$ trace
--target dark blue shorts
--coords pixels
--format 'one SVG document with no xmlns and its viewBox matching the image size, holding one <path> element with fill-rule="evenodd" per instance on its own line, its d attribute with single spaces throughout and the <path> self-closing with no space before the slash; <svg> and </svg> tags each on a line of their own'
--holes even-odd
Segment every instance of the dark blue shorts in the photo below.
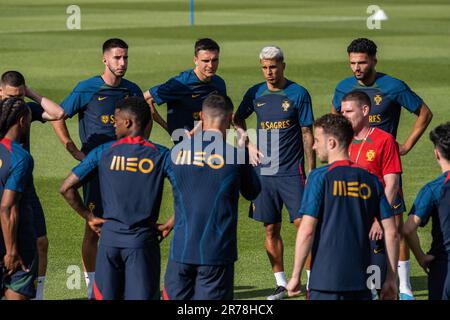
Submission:
<svg viewBox="0 0 450 320">
<path fill-rule="evenodd" d="M 86 177 L 86 181 L 83 185 L 83 201 L 86 206 L 94 215 L 98 217 L 102 217 L 103 215 L 102 199 L 101 197 L 99 177 L 97 170 Z"/>
<path fill-rule="evenodd" d="M 130 300 L 156 300 L 160 299 L 160 250 L 159 245 L 156 241 L 143 248 L 124 248 L 110 247 L 103 245 L 100 240 L 96 261 L 96 269 L 94 287 L 95 300 L 117 300 L 121 299 Z"/>
<path fill-rule="evenodd" d="M 296 219 L 301 217 L 298 212 L 300 207 L 304 189 L 304 181 L 302 176 L 283 176 L 279 177 L 275 176 L 259 176 L 262 188 L 260 193 L 256 199 L 251 203 L 250 208 L 249 216 L 255 220 L 269 224 L 281 223 L 282 219 L 281 211 L 284 203 L 289 213 L 291 223 Z"/>
<path fill-rule="evenodd" d="M 46 223 L 43 209 L 41 204 L 38 198 L 32 204 L 33 215 L 34 217 L 36 230 L 36 234 L 37 238 L 39 238 L 47 235 Z"/>
<path fill-rule="evenodd" d="M 402 188 L 401 185 L 394 199 L 392 206 L 393 211 L 394 215 L 399 215 L 406 211 L 406 205 L 404 199 Z"/>
<path fill-rule="evenodd" d="M 348 300 L 372 300 L 372 298 L 370 290 L 357 291 L 341 292 L 331 292 L 325 291 L 309 290 L 309 300 L 337 300 L 341 301 Z"/>
<path fill-rule="evenodd" d="M 434 260 L 430 266 L 430 271 L 428 275 L 428 296 L 429 300 L 450 300 L 450 276 L 449 272 L 450 268 L 450 261 L 442 260 Z"/>
<path fill-rule="evenodd" d="M 9 276 L 3 276 L 3 285 L 4 289 L 9 289 L 14 292 L 22 295 L 26 297 L 31 299 L 35 297 L 36 293 L 36 286 L 38 271 L 38 258 L 37 251 L 26 251 L 19 253 L 20 256 L 29 270 L 29 272 L 26 272 L 21 269 L 19 269 Z"/>
<path fill-rule="evenodd" d="M 380 269 L 380 274 L 381 278 L 380 281 L 380 285 L 382 286 L 385 280 L 387 271 L 387 260 L 385 248 L 384 239 L 381 240 L 371 241 L 370 240 L 371 250 L 371 257 L 370 264 L 378 266 Z"/>
<path fill-rule="evenodd" d="M 201 265 L 197 265 L 178 263 L 169 259 L 165 275 L 163 296 L 165 300 L 233 300 L 234 271 L 234 263 L 216 266 Z"/>
</svg>

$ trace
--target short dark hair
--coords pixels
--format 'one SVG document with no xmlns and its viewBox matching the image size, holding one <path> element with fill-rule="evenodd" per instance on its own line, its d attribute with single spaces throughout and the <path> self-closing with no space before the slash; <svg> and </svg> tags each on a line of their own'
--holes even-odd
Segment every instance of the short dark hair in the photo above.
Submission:
<svg viewBox="0 0 450 320">
<path fill-rule="evenodd" d="M 139 124 L 141 129 L 145 129 L 151 120 L 151 112 L 149 107 L 144 98 L 140 97 L 132 96 L 134 97 L 129 97 L 119 100 L 116 104 L 115 108 L 121 110 L 119 111 L 127 112 L 133 115 Z"/>
<path fill-rule="evenodd" d="M 233 105 L 232 101 L 228 96 L 224 96 L 217 94 L 210 94 L 203 102 L 202 107 L 202 111 L 212 117 L 219 117 L 224 118 L 233 112 Z"/>
<path fill-rule="evenodd" d="M 340 145 L 347 149 L 352 141 L 354 135 L 354 131 L 350 122 L 343 116 L 339 114 L 329 114 L 325 114 L 314 122 L 314 128 L 322 128 L 325 134 L 330 135 L 337 139 Z"/>
<path fill-rule="evenodd" d="M 121 39 L 117 38 L 112 38 L 107 40 L 106 40 L 103 45 L 103 53 L 104 53 L 108 50 L 115 48 L 129 49 L 128 48 L 128 46 L 126 42 Z"/>
<path fill-rule="evenodd" d="M 3 86 L 8 85 L 14 87 L 18 87 L 24 85 L 25 85 L 25 79 L 23 75 L 20 72 L 16 71 L 7 71 L 2 74 L 1 79 L 1 85 Z"/>
<path fill-rule="evenodd" d="M 377 47 L 375 43 L 371 40 L 366 38 L 359 38 L 354 40 L 353 40 L 347 48 L 347 50 L 348 54 L 353 53 L 365 53 L 369 56 L 373 57 L 376 55 L 377 51 Z"/>
<path fill-rule="evenodd" d="M 370 98 L 365 92 L 356 90 L 354 91 L 352 91 L 344 95 L 343 99 L 342 97 L 342 102 L 347 101 L 353 101 L 357 102 L 360 106 L 364 105 L 368 105 L 370 109 L 371 105 L 371 100 Z"/>
<path fill-rule="evenodd" d="M 209 38 L 204 38 L 197 40 L 194 47 L 194 53 L 196 57 L 198 53 L 201 50 L 216 51 L 220 52 L 220 48 L 218 44 L 213 40 Z"/>
<path fill-rule="evenodd" d="M 17 98 L 9 98 L 0 100 L 0 138 L 2 140 L 12 126 L 17 123 L 20 118 L 30 112 L 29 108 L 23 99 Z"/>
<path fill-rule="evenodd" d="M 438 126 L 430 132 L 430 139 L 441 154 L 447 161 L 450 161 L 450 122 L 448 122 Z"/>
</svg>

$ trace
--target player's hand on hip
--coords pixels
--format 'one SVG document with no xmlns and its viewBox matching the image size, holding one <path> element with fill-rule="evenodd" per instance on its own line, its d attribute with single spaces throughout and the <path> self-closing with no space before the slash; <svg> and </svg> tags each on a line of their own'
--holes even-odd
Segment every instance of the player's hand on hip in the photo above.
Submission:
<svg viewBox="0 0 450 320">
<path fill-rule="evenodd" d="M 428 254 L 426 256 L 425 254 L 421 260 L 420 258 L 419 264 L 428 275 L 429 271 L 430 266 L 434 260 L 435 258 L 435 256 Z"/>
<path fill-rule="evenodd" d="M 254 145 L 251 143 L 249 143 L 248 146 L 249 153 L 249 157 L 250 163 L 254 166 L 261 164 L 261 159 L 265 157 L 264 156 L 262 152 L 258 150 L 258 148 Z"/>
<path fill-rule="evenodd" d="M 381 240 L 383 237 L 383 232 L 382 228 L 380 224 L 376 219 L 373 223 L 371 228 L 369 232 L 369 239 L 373 241 L 374 240 Z"/>
<path fill-rule="evenodd" d="M 87 220 L 90 227 L 97 235 L 100 235 L 101 231 L 101 228 L 103 224 L 106 220 L 95 216 L 92 214 L 90 214 Z"/>
<path fill-rule="evenodd" d="M 23 261 L 21 257 L 17 254 L 6 254 L 3 260 L 5 269 L 6 269 L 5 275 L 9 276 L 14 273 L 17 269 L 21 269 L 25 272 L 29 272 L 29 270 Z"/>
<path fill-rule="evenodd" d="M 396 280 L 395 278 L 391 280 L 386 279 L 386 280 L 383 285 L 380 296 L 381 300 L 397 300 L 398 298 L 398 292 Z"/>
<path fill-rule="evenodd" d="M 291 278 L 288 283 L 286 287 L 286 288 L 288 292 L 288 297 L 295 297 L 301 294 L 301 282 L 299 278 Z"/>
</svg>

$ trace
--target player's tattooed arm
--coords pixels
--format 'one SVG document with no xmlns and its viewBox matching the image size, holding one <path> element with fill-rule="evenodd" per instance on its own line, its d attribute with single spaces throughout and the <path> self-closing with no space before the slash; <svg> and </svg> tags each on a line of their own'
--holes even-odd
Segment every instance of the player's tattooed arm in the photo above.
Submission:
<svg viewBox="0 0 450 320">
<path fill-rule="evenodd" d="M 421 218 L 413 214 L 408 216 L 408 218 L 403 227 L 403 234 L 410 248 L 417 260 L 419 264 L 423 269 L 427 273 L 429 273 L 429 269 L 431 262 L 436 258 L 432 255 L 425 254 L 421 246 L 419 238 L 417 234 L 417 229 L 421 224 Z"/>
<path fill-rule="evenodd" d="M 149 106 L 151 111 L 152 117 L 153 120 L 157 123 L 165 130 L 169 132 L 168 126 L 167 123 L 161 116 L 158 112 L 156 107 L 155 106 L 154 100 L 150 92 L 148 90 L 144 92 L 143 91 L 144 98 Z"/>
<path fill-rule="evenodd" d="M 41 95 L 29 87 L 25 87 L 25 95 L 40 105 L 41 105 L 44 110 L 42 115 L 42 119 L 46 121 L 52 121 L 59 120 L 63 119 L 65 114 L 63 109 L 60 105 L 53 101 Z"/>
<path fill-rule="evenodd" d="M 312 130 L 312 126 L 307 126 L 309 127 L 301 127 L 305 155 L 307 160 L 308 166 L 307 173 L 308 173 L 316 167 L 316 155 L 312 148 L 314 141 L 313 133 Z"/>
<path fill-rule="evenodd" d="M 12 190 L 6 189 L 3 194 L 1 201 L 0 217 L 1 227 L 5 245 L 6 253 L 3 259 L 4 266 L 6 269 L 7 275 L 11 275 L 15 271 L 20 268 L 25 272 L 29 271 L 18 252 L 17 237 L 17 233 L 19 222 L 19 204 L 20 194 Z"/>
<path fill-rule="evenodd" d="M 397 270 L 399 255 L 399 236 L 397 228 L 394 217 L 392 215 L 390 218 L 384 219 L 381 222 L 383 228 L 385 239 L 385 243 L 387 259 L 387 271 L 386 278 L 381 291 L 381 300 L 397 300 Z"/>
<path fill-rule="evenodd" d="M 71 172 L 67 178 L 66 178 L 61 186 L 60 191 L 66 201 L 81 217 L 87 221 L 92 230 L 93 230 L 99 235 L 101 231 L 101 228 L 105 220 L 101 218 L 95 217 L 91 211 L 85 206 L 77 189 L 81 186 L 81 181 L 75 174 Z"/>
<path fill-rule="evenodd" d="M 72 156 L 74 158 L 79 161 L 80 161 L 85 158 L 85 154 L 77 148 L 71 137 L 64 119 L 61 120 L 53 121 L 52 124 L 53 127 L 55 132 L 59 139 L 66 149 Z"/>
<path fill-rule="evenodd" d="M 412 149 L 424 132 L 433 118 L 433 114 L 427 105 L 424 102 L 421 107 L 415 111 L 417 118 L 414 124 L 412 131 L 406 140 L 404 144 L 399 144 L 399 151 L 401 156 L 405 155 Z"/>
</svg>

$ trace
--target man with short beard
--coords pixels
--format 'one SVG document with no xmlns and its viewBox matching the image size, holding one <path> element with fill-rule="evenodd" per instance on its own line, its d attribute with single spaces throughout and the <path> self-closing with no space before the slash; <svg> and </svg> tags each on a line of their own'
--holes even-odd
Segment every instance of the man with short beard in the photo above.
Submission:
<svg viewBox="0 0 450 320">
<path fill-rule="evenodd" d="M 402 156 L 407 154 L 417 142 L 431 121 L 433 115 L 429 108 L 422 99 L 411 90 L 405 82 L 393 77 L 375 70 L 377 62 L 377 46 L 371 39 L 359 38 L 352 41 L 347 49 L 350 65 L 353 75 L 339 82 L 335 90 L 331 110 L 335 113 L 341 111 L 341 102 L 344 95 L 353 90 L 363 91 L 370 97 L 371 103 L 369 118 L 370 126 L 379 128 L 389 133 L 396 138 L 402 107 L 415 114 L 417 118 L 410 134 L 404 143 L 399 145 L 399 151 Z M 409 250 L 405 241 L 401 237 L 399 269 L 400 289 L 400 300 L 414 300 L 410 282 L 410 271 Z M 396 216 L 396 221 L 400 231 L 403 225 L 403 219 L 401 214 Z M 406 211 L 403 198 L 402 202 L 396 210 Z"/>
<path fill-rule="evenodd" d="M 105 67 L 102 75 L 98 75 L 83 81 L 78 84 L 71 93 L 61 104 L 65 112 L 65 119 L 53 123 L 56 134 L 66 149 L 75 159 L 80 161 L 93 149 L 102 144 L 116 139 L 114 125 L 115 121 L 114 114 L 116 102 L 128 96 L 137 96 L 142 97 L 142 92 L 136 84 L 123 78 L 127 70 L 128 64 L 128 46 L 123 40 L 114 38 L 106 41 L 103 45 L 103 63 Z M 97 250 L 98 237 L 86 223 L 82 249 L 83 264 L 85 271 L 85 278 L 88 289 L 88 298 L 92 299 L 92 285 L 95 274 L 95 262 Z M 102 217 L 103 212 L 98 175 L 95 171 L 88 177 L 89 181 L 83 187 L 83 199 L 86 206 L 98 217 Z M 79 133 L 82 144 L 81 151 L 73 142 L 68 131 L 65 120 L 74 116 L 77 113 L 79 117 Z"/>
</svg>

